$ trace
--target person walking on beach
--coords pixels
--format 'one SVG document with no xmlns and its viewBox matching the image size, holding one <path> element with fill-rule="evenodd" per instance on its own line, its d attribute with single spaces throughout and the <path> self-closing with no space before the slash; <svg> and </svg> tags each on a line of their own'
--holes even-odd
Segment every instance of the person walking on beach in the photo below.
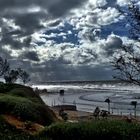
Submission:
<svg viewBox="0 0 140 140">
<path fill-rule="evenodd" d="M 94 119 L 99 119 L 100 110 L 101 109 L 97 106 L 94 111 L 93 114 L 93 116 L 96 118 Z"/>
</svg>

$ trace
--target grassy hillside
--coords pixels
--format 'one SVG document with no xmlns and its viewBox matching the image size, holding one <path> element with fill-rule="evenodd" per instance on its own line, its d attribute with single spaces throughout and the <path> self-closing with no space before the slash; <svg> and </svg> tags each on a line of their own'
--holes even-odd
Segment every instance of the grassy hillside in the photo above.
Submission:
<svg viewBox="0 0 140 140">
<path fill-rule="evenodd" d="M 50 110 L 48 106 L 46 106 L 38 94 L 34 92 L 32 88 L 17 84 L 8 84 L 0 83 L 0 132 L 1 140 L 38 140 L 43 139 L 36 136 L 35 136 L 29 132 L 34 131 L 38 131 L 34 128 L 39 129 L 44 126 L 49 125 L 54 122 L 58 120 L 57 119 L 54 113 Z"/>
<path fill-rule="evenodd" d="M 20 120 L 36 122 L 43 125 L 48 125 L 55 121 L 56 119 L 55 115 L 54 114 L 44 103 L 39 96 L 39 95 L 34 92 L 32 88 L 16 84 L 6 84 L 0 83 L 0 114 L 4 114 L 13 115 L 16 117 L 22 119 Z"/>
</svg>

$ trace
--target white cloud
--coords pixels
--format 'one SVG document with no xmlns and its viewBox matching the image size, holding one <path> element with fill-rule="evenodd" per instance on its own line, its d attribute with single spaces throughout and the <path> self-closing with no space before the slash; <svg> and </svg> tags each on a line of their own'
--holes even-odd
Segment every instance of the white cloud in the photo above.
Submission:
<svg viewBox="0 0 140 140">
<path fill-rule="evenodd" d="M 120 16 L 120 12 L 115 8 L 108 7 L 107 9 L 103 9 L 99 8 L 92 9 L 92 7 L 90 8 L 84 9 L 84 14 L 81 15 L 81 11 L 77 12 L 77 15 L 79 12 L 79 16 L 76 15 L 74 18 L 74 16 L 71 18 L 69 20 L 72 25 L 76 26 L 76 28 L 81 28 L 85 26 L 85 27 L 90 26 L 95 27 L 99 27 L 103 25 L 108 25 L 110 24 L 118 21 Z"/>
<path fill-rule="evenodd" d="M 104 9 L 100 8 L 98 8 L 97 3 L 103 3 L 103 5 L 106 5 L 106 1 L 89 1 L 89 3 L 82 8 L 84 9 L 80 9 L 76 11 L 76 15 L 74 15 L 71 17 L 67 18 L 67 19 L 71 25 L 72 24 L 77 30 L 79 30 L 78 36 L 81 40 L 80 41 L 81 43 L 85 41 L 83 40 L 88 40 L 90 42 L 94 41 L 94 40 L 100 36 L 100 32 L 101 32 L 100 28 L 104 26 L 109 25 L 113 23 L 117 23 L 120 20 L 124 18 L 125 17 L 122 17 L 120 13 L 117 9 L 113 7 L 109 7 Z"/>
<path fill-rule="evenodd" d="M 96 8 L 97 7 L 102 7 L 106 5 L 107 4 L 106 0 L 89 0 L 89 5 L 91 5 Z"/>
<path fill-rule="evenodd" d="M 41 60 L 40 63 L 47 61 L 53 60 L 57 60 L 62 59 L 68 62 L 72 65 L 92 65 L 92 66 L 96 65 L 100 65 L 103 63 L 107 63 L 110 59 L 110 58 L 117 48 L 118 49 L 122 44 L 122 40 L 118 37 L 112 34 L 107 37 L 107 39 L 105 39 L 95 38 L 97 39 L 93 42 L 91 42 L 87 40 L 83 40 L 82 44 L 79 47 L 75 45 L 70 43 L 66 43 L 56 44 L 55 43 L 50 45 L 48 40 L 47 42 L 46 40 L 45 44 L 39 47 L 33 48 L 32 51 L 36 51 L 38 54 L 39 59 Z M 109 52 L 110 54 L 107 53 Z"/>
</svg>

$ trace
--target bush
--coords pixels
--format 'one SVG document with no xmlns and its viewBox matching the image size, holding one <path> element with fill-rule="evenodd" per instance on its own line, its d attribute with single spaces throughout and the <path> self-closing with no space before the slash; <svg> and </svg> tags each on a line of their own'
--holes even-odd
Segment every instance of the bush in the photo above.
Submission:
<svg viewBox="0 0 140 140">
<path fill-rule="evenodd" d="M 112 140 L 140 140 L 140 125 L 138 124 L 132 124 L 120 121 L 96 121 L 98 122 L 76 123 L 61 123 L 55 124 L 45 129 L 43 133 L 42 131 L 42 135 L 47 136 L 51 139 L 54 140 L 60 140 L 64 139 L 69 140 L 100 140 L 98 139 L 105 140 L 103 139 Z"/>
</svg>

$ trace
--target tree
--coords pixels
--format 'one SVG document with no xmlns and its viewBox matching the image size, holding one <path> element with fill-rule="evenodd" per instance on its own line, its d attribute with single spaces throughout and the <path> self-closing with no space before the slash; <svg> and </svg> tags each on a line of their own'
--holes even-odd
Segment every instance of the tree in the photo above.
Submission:
<svg viewBox="0 0 140 140">
<path fill-rule="evenodd" d="M 135 46 L 132 45 L 128 46 L 122 46 L 121 54 L 120 52 L 119 55 L 115 57 L 114 58 L 112 62 L 112 67 L 113 65 L 115 72 L 116 70 L 116 75 L 113 77 L 116 79 L 127 82 L 132 83 L 139 85 L 140 85 L 140 48 L 139 46 Z"/>
<path fill-rule="evenodd" d="M 19 76 L 19 77 L 23 82 L 24 84 L 30 81 L 30 76 L 26 71 L 21 69 L 22 68 L 18 68 Z"/>
<path fill-rule="evenodd" d="M 4 73 L 4 78 L 6 83 L 14 83 L 18 78 L 19 74 L 18 70 L 9 70 L 5 75 Z"/>
<path fill-rule="evenodd" d="M 140 45 L 128 44 L 130 45 L 126 45 L 122 46 L 122 47 L 114 58 L 112 62 L 111 62 L 113 67 L 116 72 L 116 75 L 113 77 L 116 79 L 127 82 L 136 84 L 140 86 Z M 135 41 L 139 42 L 140 38 L 140 10 L 138 6 L 133 2 L 130 3 L 128 10 L 129 8 L 128 17 L 127 15 L 128 22 L 130 25 L 131 26 L 130 31 L 131 36 Z"/>
<path fill-rule="evenodd" d="M 9 72 L 10 67 L 8 61 L 6 59 L 2 59 L 2 57 L 0 57 L 0 76 L 3 76 L 8 70 Z"/>
<path fill-rule="evenodd" d="M 17 79 L 21 79 L 22 80 L 24 84 L 28 82 L 29 80 L 30 82 L 30 77 L 28 73 L 24 70 L 20 68 L 15 69 L 11 69 L 9 64 L 7 60 L 2 58 L 1 56 L 0 58 L 0 76 L 4 78 L 6 83 L 14 83 Z"/>
<path fill-rule="evenodd" d="M 14 70 L 12 69 L 11 71 L 10 69 L 4 74 L 4 78 L 6 83 L 14 83 L 17 79 L 21 79 L 22 80 L 24 84 L 28 82 L 29 80 L 30 82 L 30 77 L 28 73 L 24 70 L 20 68 Z"/>
<path fill-rule="evenodd" d="M 128 10 L 129 8 L 128 16 L 127 17 L 129 18 L 127 18 L 130 25 L 131 26 L 130 31 L 131 37 L 136 40 L 139 40 L 140 36 L 140 9 L 138 5 L 137 6 L 136 2 L 132 1 L 131 2 L 129 5 Z"/>
</svg>

